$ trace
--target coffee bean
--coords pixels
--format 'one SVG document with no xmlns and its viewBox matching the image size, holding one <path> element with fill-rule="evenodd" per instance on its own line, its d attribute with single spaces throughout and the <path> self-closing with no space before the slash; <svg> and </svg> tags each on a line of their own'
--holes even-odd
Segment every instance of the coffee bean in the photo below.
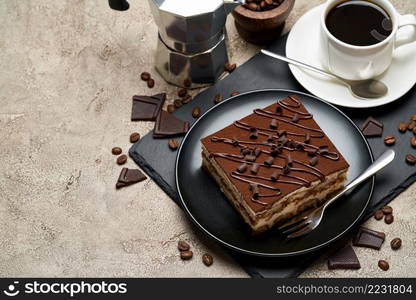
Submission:
<svg viewBox="0 0 416 300">
<path fill-rule="evenodd" d="M 412 137 L 410 141 L 412 147 L 416 148 L 416 137 Z"/>
<path fill-rule="evenodd" d="M 141 137 L 139 133 L 135 132 L 136 133 L 132 133 L 130 136 L 130 141 L 131 143 L 135 143 L 140 140 Z"/>
<path fill-rule="evenodd" d="M 395 250 L 399 250 L 397 249 L 401 248 L 402 244 L 402 240 L 399 238 L 394 238 L 391 242 L 390 244 L 392 249 Z"/>
<path fill-rule="evenodd" d="M 414 155 L 410 154 L 409 153 L 406 157 L 406 162 L 410 165 L 415 165 L 416 163 L 416 157 Z"/>
<path fill-rule="evenodd" d="M 410 123 L 402 122 L 399 124 L 399 131 L 403 133 L 406 132 L 409 124 Z"/>
<path fill-rule="evenodd" d="M 175 107 L 173 104 L 169 104 L 167 107 L 167 111 L 170 113 L 174 112 L 176 108 Z"/>
<path fill-rule="evenodd" d="M 122 155 L 118 157 L 116 161 L 118 165 L 122 165 L 126 163 L 128 158 L 127 155 Z"/>
<path fill-rule="evenodd" d="M 180 90 L 179 88 L 177 95 L 178 93 L 178 96 L 182 98 L 186 96 L 188 92 L 189 91 L 185 88 L 181 88 Z"/>
<path fill-rule="evenodd" d="M 411 121 L 408 125 L 408 129 L 409 131 L 413 131 L 413 130 L 416 126 L 416 121 Z"/>
<path fill-rule="evenodd" d="M 186 241 L 182 240 L 181 239 L 178 243 L 178 249 L 181 251 L 186 251 L 190 250 L 190 246 Z"/>
<path fill-rule="evenodd" d="M 393 223 L 394 219 L 394 216 L 391 214 L 387 215 L 386 215 L 384 219 L 384 220 L 386 224 L 390 224 Z"/>
<path fill-rule="evenodd" d="M 180 253 L 180 256 L 182 260 L 190 260 L 193 256 L 193 252 L 189 250 L 185 251 L 181 251 Z"/>
<path fill-rule="evenodd" d="M 149 81 L 147 80 L 151 79 L 151 77 L 150 73 L 146 72 L 142 72 L 141 75 L 141 79 L 144 81 Z"/>
<path fill-rule="evenodd" d="M 388 215 L 393 213 L 393 208 L 391 206 L 387 205 L 383 207 L 382 210 L 383 214 Z"/>
<path fill-rule="evenodd" d="M 256 11 L 260 9 L 260 8 L 256 3 L 252 2 L 247 4 L 246 3 L 245 7 L 253 11 Z"/>
<path fill-rule="evenodd" d="M 199 118 L 201 114 L 201 110 L 200 107 L 196 106 L 198 107 L 194 107 L 194 109 L 192 111 L 192 116 L 195 118 Z"/>
<path fill-rule="evenodd" d="M 233 97 L 240 94 L 240 92 L 238 91 L 234 91 L 232 92 L 231 92 L 230 96 Z"/>
<path fill-rule="evenodd" d="M 176 139 L 169 139 L 168 144 L 169 148 L 172 150 L 176 150 L 178 147 L 178 143 Z"/>
<path fill-rule="evenodd" d="M 377 220 L 381 220 L 384 216 L 384 214 L 382 210 L 377 210 L 374 214 L 374 218 Z"/>
<path fill-rule="evenodd" d="M 416 136 L 416 126 L 415 126 L 412 131 Z"/>
<path fill-rule="evenodd" d="M 416 121 L 416 114 L 412 115 L 411 119 L 412 121 Z"/>
<path fill-rule="evenodd" d="M 232 64 L 228 62 L 226 62 L 224 67 L 226 71 L 230 73 L 234 71 L 236 68 L 236 64 L 234 64 L 236 63 Z"/>
<path fill-rule="evenodd" d="M 213 258 L 209 253 L 208 255 L 207 253 L 203 255 L 202 258 L 203 263 L 207 266 L 211 266 L 213 263 Z"/>
<path fill-rule="evenodd" d="M 181 99 L 182 104 L 186 104 L 190 102 L 191 100 L 192 102 L 192 97 L 190 95 L 186 95 L 185 97 Z"/>
<path fill-rule="evenodd" d="M 175 108 L 181 108 L 179 107 L 183 106 L 183 104 L 181 100 L 182 99 L 176 99 L 175 101 L 174 99 L 174 104 Z"/>
<path fill-rule="evenodd" d="M 190 78 L 186 78 L 183 83 L 185 87 L 189 88 L 190 86 L 191 88 L 192 82 Z"/>
<path fill-rule="evenodd" d="M 150 78 L 147 82 L 147 86 L 150 88 L 153 88 L 155 84 L 155 83 L 154 79 Z"/>
<path fill-rule="evenodd" d="M 112 147 L 112 154 L 115 155 L 120 155 L 122 152 L 122 148 L 118 147 L 114 147 L 113 149 Z"/>
<path fill-rule="evenodd" d="M 221 94 L 217 94 L 216 96 L 215 94 L 214 103 L 216 104 L 220 103 L 223 99 Z"/>
<path fill-rule="evenodd" d="M 387 271 L 389 268 L 389 263 L 387 261 L 383 260 L 379 260 L 378 264 L 379 268 L 383 270 L 383 271 Z"/>
<path fill-rule="evenodd" d="M 384 143 L 389 146 L 394 145 L 396 141 L 395 137 L 393 136 L 386 136 L 384 139 Z"/>
</svg>

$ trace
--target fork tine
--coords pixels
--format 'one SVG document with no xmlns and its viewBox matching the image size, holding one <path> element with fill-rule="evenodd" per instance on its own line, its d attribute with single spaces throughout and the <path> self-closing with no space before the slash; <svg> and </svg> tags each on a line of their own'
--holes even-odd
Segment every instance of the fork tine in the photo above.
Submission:
<svg viewBox="0 0 416 300">
<path fill-rule="evenodd" d="M 298 231 L 307 225 L 308 225 L 312 222 L 309 220 L 305 220 L 303 221 L 297 225 L 290 228 L 284 231 L 283 232 L 284 235 L 288 235 L 290 234 Z"/>
<path fill-rule="evenodd" d="M 306 221 L 308 217 L 306 216 L 299 216 L 292 219 L 291 219 L 287 222 L 278 227 L 278 229 L 282 231 L 287 229 L 292 226 L 304 221 Z"/>
<path fill-rule="evenodd" d="M 287 238 L 296 238 L 304 235 L 312 231 L 314 228 L 310 222 L 309 224 L 300 230 L 296 232 L 294 232 L 287 236 Z"/>
</svg>

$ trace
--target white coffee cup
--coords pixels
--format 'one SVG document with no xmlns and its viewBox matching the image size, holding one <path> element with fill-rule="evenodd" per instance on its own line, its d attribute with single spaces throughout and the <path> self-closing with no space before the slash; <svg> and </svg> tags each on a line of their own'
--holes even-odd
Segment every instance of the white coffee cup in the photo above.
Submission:
<svg viewBox="0 0 416 300">
<path fill-rule="evenodd" d="M 393 51 L 398 47 L 405 43 L 413 42 L 412 40 L 406 39 L 399 42 L 397 37 L 399 32 L 403 30 L 405 26 L 413 25 L 416 31 L 416 15 L 400 15 L 388 0 L 371 0 L 371 2 L 381 7 L 388 13 L 391 18 L 392 24 L 392 32 L 388 37 L 376 44 L 368 46 L 357 46 L 346 43 L 338 39 L 330 33 L 326 25 L 326 18 L 331 9 L 340 3 L 348 1 L 349 0 L 328 0 L 325 6 L 321 19 L 321 43 L 324 60 L 323 65 L 332 73 L 348 80 L 361 80 L 373 78 L 379 76 L 387 70 L 391 63 L 393 55 Z"/>
</svg>

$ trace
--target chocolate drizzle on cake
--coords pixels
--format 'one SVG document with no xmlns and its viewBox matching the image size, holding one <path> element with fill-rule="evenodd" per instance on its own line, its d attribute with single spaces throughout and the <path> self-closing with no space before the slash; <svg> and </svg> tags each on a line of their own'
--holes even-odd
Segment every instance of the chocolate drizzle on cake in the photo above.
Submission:
<svg viewBox="0 0 416 300">
<path fill-rule="evenodd" d="M 318 127 L 314 128 L 306 125 L 304 121 L 314 119 L 311 113 L 301 111 L 302 106 L 298 96 L 290 96 L 278 101 L 275 111 L 271 111 L 263 109 L 255 109 L 253 113 L 259 117 L 271 119 L 269 127 L 262 127 L 236 120 L 233 125 L 240 130 L 247 131 L 247 138 L 243 140 L 235 137 L 211 137 L 211 142 L 228 144 L 240 148 L 240 154 L 236 154 L 224 152 L 210 153 L 211 157 L 222 158 L 237 163 L 237 168 L 229 174 L 232 178 L 248 184 L 251 195 L 251 201 L 264 206 L 270 206 L 265 202 L 261 201 L 261 198 L 278 197 L 282 195 L 281 189 L 272 185 L 261 183 L 269 181 L 273 184 L 277 183 L 309 187 L 314 180 L 324 181 L 325 175 L 319 168 L 321 160 L 327 159 L 333 161 L 340 160 L 340 155 L 336 152 L 331 152 L 327 145 L 320 146 L 313 142 L 325 137 L 324 132 Z M 306 152 L 304 161 L 294 159 L 290 152 Z M 282 123 L 299 128 L 301 132 L 293 132 L 287 129 L 283 130 L 277 130 L 283 128 Z M 259 175 L 264 168 L 270 169 L 271 175 L 265 176 Z M 306 174 L 311 175 L 317 179 L 304 178 Z M 267 194 L 265 190 L 273 191 Z M 293 138 L 298 137 L 299 141 Z"/>
</svg>

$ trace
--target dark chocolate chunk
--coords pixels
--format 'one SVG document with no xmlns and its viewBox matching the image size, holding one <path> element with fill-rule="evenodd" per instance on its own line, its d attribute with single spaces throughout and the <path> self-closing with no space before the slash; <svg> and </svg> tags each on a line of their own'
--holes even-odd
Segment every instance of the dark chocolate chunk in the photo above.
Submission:
<svg viewBox="0 0 416 300">
<path fill-rule="evenodd" d="M 272 119 L 270 124 L 270 128 L 273 129 L 277 129 L 278 127 L 278 123 L 276 119 Z"/>
<path fill-rule="evenodd" d="M 256 156 L 252 155 L 246 155 L 244 158 L 244 160 L 250 162 L 254 162 L 256 160 Z"/>
<path fill-rule="evenodd" d="M 182 121 L 166 111 L 162 110 L 158 116 L 156 120 L 153 135 L 154 138 L 160 138 L 178 135 L 182 135 L 186 133 L 189 129 L 189 122 Z"/>
<path fill-rule="evenodd" d="M 352 247 L 348 246 L 338 251 L 329 257 L 328 262 L 328 268 L 332 270 L 333 269 L 360 269 L 360 263 Z"/>
<path fill-rule="evenodd" d="M 279 179 L 280 175 L 280 173 L 276 171 L 272 173 L 271 178 L 272 181 L 277 181 Z"/>
<path fill-rule="evenodd" d="M 261 155 L 262 151 L 260 148 L 256 148 L 253 150 L 253 154 L 257 157 L 259 157 Z"/>
<path fill-rule="evenodd" d="M 252 192 L 252 196 L 254 199 L 258 198 L 260 193 L 259 190 L 258 185 L 253 183 L 250 183 L 250 191 Z"/>
<path fill-rule="evenodd" d="M 292 166 L 293 164 L 293 160 L 290 154 L 288 154 L 286 158 L 286 163 L 288 166 Z"/>
<path fill-rule="evenodd" d="M 309 163 L 311 166 L 316 166 L 318 163 L 318 157 L 316 156 L 312 158 Z"/>
<path fill-rule="evenodd" d="M 244 148 L 246 149 L 242 149 L 241 152 L 244 156 L 245 155 L 251 154 L 252 151 L 248 148 Z"/>
<path fill-rule="evenodd" d="M 237 169 L 237 170 L 239 173 L 243 173 L 246 172 L 246 171 L 248 167 L 248 165 L 244 163 L 240 165 Z"/>
<path fill-rule="evenodd" d="M 384 125 L 378 121 L 371 117 L 369 117 L 364 123 L 361 128 L 362 132 L 363 132 L 364 136 L 369 137 L 381 137 L 383 133 L 383 129 Z"/>
<path fill-rule="evenodd" d="M 272 166 L 274 162 L 274 158 L 270 156 L 270 157 L 267 158 L 264 162 L 264 164 L 268 166 Z"/>
<path fill-rule="evenodd" d="M 279 114 L 283 112 L 281 111 L 283 111 L 281 106 L 277 105 L 279 106 L 276 106 L 276 113 L 278 113 Z"/>
<path fill-rule="evenodd" d="M 268 144 L 269 143 L 273 143 L 274 141 L 274 137 L 271 135 L 269 135 L 267 139 Z"/>
<path fill-rule="evenodd" d="M 124 187 L 143 181 L 147 179 L 147 178 L 141 171 L 137 169 L 133 169 L 123 168 L 119 176 L 116 186 L 117 189 Z"/>
<path fill-rule="evenodd" d="M 152 121 L 156 119 L 166 99 L 166 93 L 161 93 L 150 97 L 148 96 L 133 96 L 133 102 L 131 120 L 134 121 Z"/>
<path fill-rule="evenodd" d="M 257 139 L 258 137 L 258 133 L 256 128 L 250 128 L 250 132 L 249 137 L 251 139 Z"/>
<path fill-rule="evenodd" d="M 359 230 L 353 239 L 353 244 L 354 246 L 365 247 L 374 249 L 379 250 L 385 239 L 385 233 L 381 232 L 378 232 L 361 226 Z"/>
<path fill-rule="evenodd" d="M 252 174 L 256 175 L 257 174 L 260 167 L 260 165 L 256 163 L 255 162 L 252 166 L 251 170 L 250 170 Z"/>
</svg>

